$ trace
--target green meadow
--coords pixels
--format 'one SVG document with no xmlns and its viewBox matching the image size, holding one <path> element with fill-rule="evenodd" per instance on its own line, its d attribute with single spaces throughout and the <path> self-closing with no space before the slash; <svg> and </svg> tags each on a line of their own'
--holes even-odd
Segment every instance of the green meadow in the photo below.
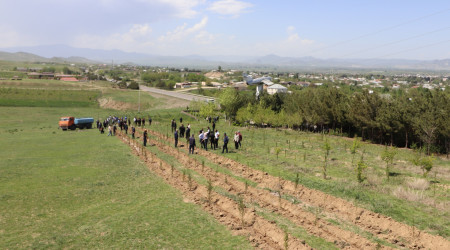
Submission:
<svg viewBox="0 0 450 250">
<path fill-rule="evenodd" d="M 227 229 L 195 205 L 183 202 L 182 195 L 150 172 L 138 158 L 131 154 L 130 149 L 116 138 L 102 135 L 96 130 L 60 131 L 57 124 L 59 117 L 69 115 L 103 119 L 110 115 L 153 118 L 152 129 L 171 137 L 170 122 L 174 118 L 179 126 L 181 116 L 185 127 L 189 122 L 196 137 L 200 129 L 212 126 L 203 119 L 195 120 L 191 117 L 180 113 L 181 108 L 168 108 L 173 100 L 153 97 L 143 92 L 114 89 L 108 82 L 69 84 L 65 89 L 56 81 L 34 81 L 12 83 L 0 82 L 0 177 L 0 248 L 121 248 L 230 249 L 251 247 L 246 238 L 233 236 Z M 450 239 L 449 203 L 450 160 L 443 156 L 433 156 L 433 168 L 425 179 L 421 168 L 411 163 L 417 153 L 410 149 L 397 149 L 387 180 L 384 162 L 381 157 L 386 147 L 362 141 L 355 154 L 351 153 L 353 138 L 281 129 L 241 127 L 234 127 L 221 118 L 216 127 L 223 137 L 225 131 L 230 137 L 229 152 L 225 156 L 262 171 L 292 181 L 298 176 L 300 184 L 342 198 L 360 206 L 437 235 Z M 290 233 L 301 236 L 303 231 L 261 209 L 260 214 L 290 229 Z M 237 129 L 243 133 L 242 148 L 235 151 L 232 136 Z M 125 110 L 103 109 L 98 102 L 106 98 L 118 107 L 125 106 Z M 154 148 L 149 148 L 161 158 L 182 170 L 183 166 Z M 363 182 L 357 180 L 356 164 L 362 159 L 367 167 L 362 170 Z M 323 167 L 325 163 L 325 143 L 330 146 L 327 167 L 327 179 L 323 179 Z M 318 239 L 309 239 L 309 245 L 325 249 L 327 244 L 313 243 Z M 345 222 L 329 219 L 330 223 L 346 227 Z M 214 167 L 208 160 L 198 156 L 193 156 Z M 137 112 L 139 98 L 141 102 L 141 112 Z"/>
<path fill-rule="evenodd" d="M 23 248 L 140 248 L 159 249 L 163 248 L 176 249 L 247 249 L 252 247 L 245 238 L 234 236 L 222 225 L 196 205 L 184 202 L 180 193 L 168 185 L 157 176 L 151 173 L 140 159 L 133 155 L 129 147 L 116 138 L 102 135 L 95 129 L 88 130 L 62 131 L 57 127 L 59 118 L 66 115 L 103 118 L 118 111 L 100 109 L 96 100 L 102 94 L 98 91 L 87 91 L 19 89 L 10 87 L 1 88 L 0 121 L 0 226 L 0 249 Z"/>
</svg>

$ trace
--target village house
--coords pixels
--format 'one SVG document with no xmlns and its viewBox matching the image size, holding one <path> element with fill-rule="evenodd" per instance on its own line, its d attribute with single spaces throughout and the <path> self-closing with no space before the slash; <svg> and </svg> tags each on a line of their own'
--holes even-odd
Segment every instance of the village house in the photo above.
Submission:
<svg viewBox="0 0 450 250">
<path fill-rule="evenodd" d="M 246 90 L 248 87 L 246 83 L 244 82 L 237 82 L 233 84 L 232 87 L 237 90 Z"/>
<path fill-rule="evenodd" d="M 267 86 L 267 91 L 269 95 L 272 95 L 276 93 L 287 93 L 287 88 L 279 84 L 274 84 L 272 85 L 268 87 Z"/>
<path fill-rule="evenodd" d="M 180 88 L 181 89 L 188 88 L 192 87 L 192 83 L 186 82 L 182 82 L 184 83 L 176 83 L 174 87 L 176 89 Z"/>
</svg>

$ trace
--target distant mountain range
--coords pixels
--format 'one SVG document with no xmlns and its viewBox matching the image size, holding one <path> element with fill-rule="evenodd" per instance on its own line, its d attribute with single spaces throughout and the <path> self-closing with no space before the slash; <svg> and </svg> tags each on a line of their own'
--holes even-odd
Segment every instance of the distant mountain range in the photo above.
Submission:
<svg viewBox="0 0 450 250">
<path fill-rule="evenodd" d="M 17 52 L 13 53 L 5 52 L 0 51 L 0 59 L 1 61 L 24 62 L 43 62 L 66 63 L 75 63 L 92 64 L 96 64 L 100 62 L 96 61 L 95 61 L 80 57 L 71 56 L 66 58 L 62 57 L 54 57 L 48 58 L 37 55 L 31 53 L 23 52 Z"/>
<path fill-rule="evenodd" d="M 216 69 L 219 65 L 223 68 L 237 68 L 248 69 L 257 68 L 300 69 L 310 70 L 321 69 L 348 69 L 361 70 L 365 69 L 404 70 L 435 70 L 450 71 L 450 59 L 438 60 L 415 60 L 393 59 L 320 59 L 312 57 L 283 57 L 275 55 L 257 56 L 201 56 L 197 55 L 181 56 L 165 56 L 131 52 L 126 52 L 119 50 L 104 50 L 96 49 L 76 48 L 64 45 L 48 45 L 46 46 L 22 47 L 0 49 L 0 56 L 0 60 L 12 61 L 47 62 L 59 62 L 82 63 L 92 64 L 99 63 L 111 63 L 120 64 L 129 63 L 152 66 L 165 66 L 210 69 Z"/>
</svg>

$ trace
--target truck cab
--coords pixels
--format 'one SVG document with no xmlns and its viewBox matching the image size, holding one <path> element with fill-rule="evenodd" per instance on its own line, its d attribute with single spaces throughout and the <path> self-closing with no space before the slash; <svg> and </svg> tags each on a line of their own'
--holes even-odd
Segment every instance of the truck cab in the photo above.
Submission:
<svg viewBox="0 0 450 250">
<path fill-rule="evenodd" d="M 61 117 L 60 121 L 59 122 L 59 127 L 63 130 L 71 129 L 72 130 L 76 129 L 76 127 L 74 123 L 75 119 L 74 117 Z"/>
</svg>

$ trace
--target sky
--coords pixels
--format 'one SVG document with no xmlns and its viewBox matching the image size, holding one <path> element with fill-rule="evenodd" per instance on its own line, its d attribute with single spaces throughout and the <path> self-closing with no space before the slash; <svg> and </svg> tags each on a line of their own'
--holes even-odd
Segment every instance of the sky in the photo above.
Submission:
<svg viewBox="0 0 450 250">
<path fill-rule="evenodd" d="M 301 57 L 310 56 L 323 59 L 336 58 L 340 59 L 349 58 L 387 59 L 394 58 L 426 60 L 450 58 L 450 1 L 446 0 L 315 0 L 136 0 L 0 0 L 0 48 L 63 44 L 78 48 L 112 49 L 156 55 L 177 56 L 195 55 L 210 56 L 214 55 L 251 56 L 263 56 L 271 54 L 280 56 Z"/>
</svg>

